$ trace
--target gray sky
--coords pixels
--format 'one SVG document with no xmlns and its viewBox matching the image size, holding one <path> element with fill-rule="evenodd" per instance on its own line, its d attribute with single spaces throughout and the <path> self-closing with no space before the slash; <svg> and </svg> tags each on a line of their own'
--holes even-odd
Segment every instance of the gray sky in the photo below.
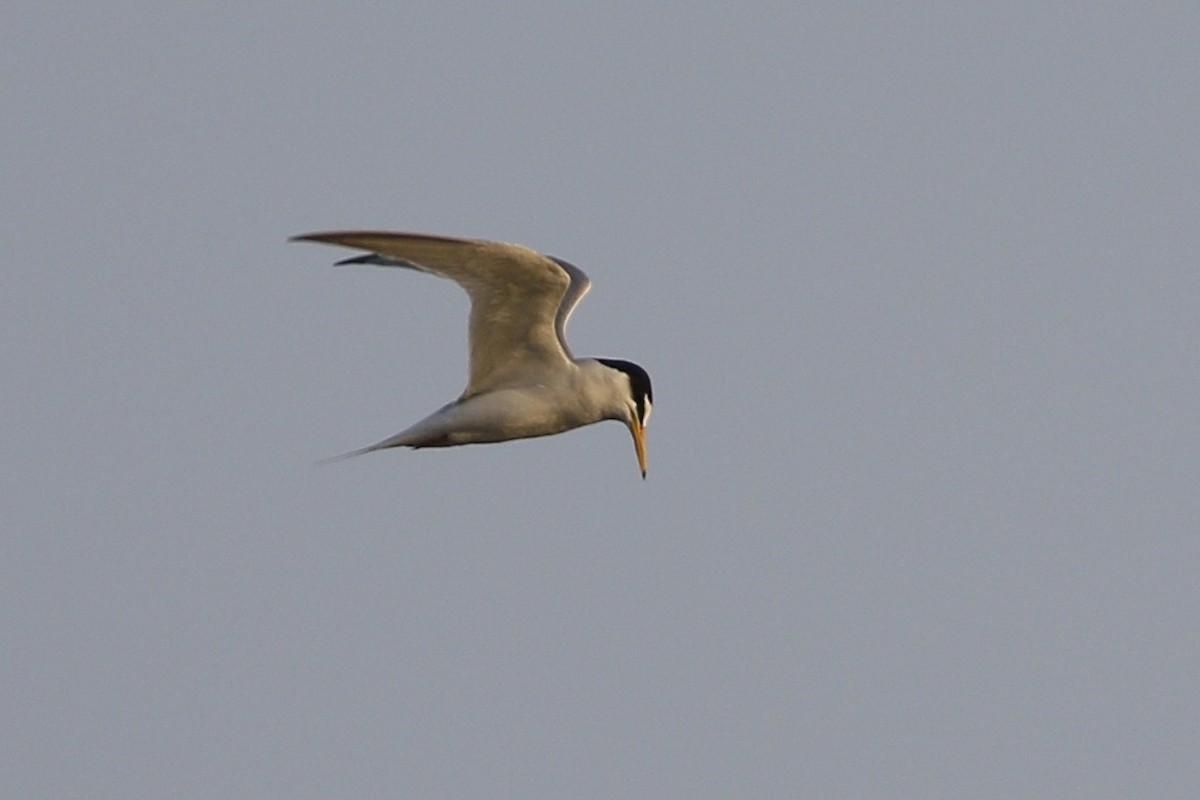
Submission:
<svg viewBox="0 0 1200 800">
<path fill-rule="evenodd" d="M 617 798 L 1194 798 L 1200 790 L 1200 524 L 1200 271 L 1200 12 L 1193 4 L 907 5 L 867 10 L 846 3 L 734 5 L 706 12 L 691 5 L 512 3 L 492 12 L 453 4 L 115 4 L 12 3 L 0 29 L 4 269 L 0 274 L 3 673 L 0 796 L 28 798 L 289 798 L 410 797 Z M 596 284 L 571 321 L 575 353 L 637 360 L 655 379 L 649 480 L 641 482 L 628 432 L 613 422 L 546 439 L 442 451 L 391 451 L 320 468 L 313 461 L 385 438 L 459 394 L 465 380 L 465 297 L 453 284 L 395 270 L 329 268 L 345 251 L 284 242 L 288 235 L 345 226 L 413 230 L 516 241 L 581 265 Z"/>
</svg>

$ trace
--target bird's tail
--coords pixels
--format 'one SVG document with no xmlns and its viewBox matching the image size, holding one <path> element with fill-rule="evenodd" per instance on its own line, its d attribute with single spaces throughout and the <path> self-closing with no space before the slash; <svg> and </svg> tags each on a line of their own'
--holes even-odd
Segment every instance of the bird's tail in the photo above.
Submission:
<svg viewBox="0 0 1200 800">
<path fill-rule="evenodd" d="M 315 462 L 316 466 L 324 466 L 333 463 L 345 460 L 371 452 L 379 448 L 375 446 L 371 446 L 345 453 L 324 458 Z"/>
<path fill-rule="evenodd" d="M 405 446 L 415 448 L 431 445 L 420 440 L 415 440 L 409 431 L 404 431 L 389 438 L 369 446 L 338 455 L 326 458 L 315 463 L 319 466 L 344 460 L 379 450 Z"/>
</svg>

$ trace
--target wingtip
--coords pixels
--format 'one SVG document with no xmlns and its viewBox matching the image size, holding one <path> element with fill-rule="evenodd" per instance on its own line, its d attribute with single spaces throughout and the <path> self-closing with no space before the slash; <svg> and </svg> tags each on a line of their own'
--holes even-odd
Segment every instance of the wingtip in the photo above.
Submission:
<svg viewBox="0 0 1200 800">
<path fill-rule="evenodd" d="M 351 231 L 319 231 L 289 236 L 288 242 L 312 242 L 326 244 L 346 244 L 342 241 L 348 237 L 363 235 L 359 232 Z"/>
</svg>

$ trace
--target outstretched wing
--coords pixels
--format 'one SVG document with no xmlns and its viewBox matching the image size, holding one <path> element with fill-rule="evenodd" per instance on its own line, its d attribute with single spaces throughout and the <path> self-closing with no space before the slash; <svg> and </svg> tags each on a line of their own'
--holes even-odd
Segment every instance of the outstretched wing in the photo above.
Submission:
<svg viewBox="0 0 1200 800">
<path fill-rule="evenodd" d="M 469 378 L 464 397 L 522 382 L 525 377 L 564 367 L 571 357 L 563 336 L 567 318 L 590 284 L 583 272 L 520 245 L 417 234 L 361 231 L 306 234 L 292 237 L 292 241 L 314 241 L 365 250 L 370 254 L 337 262 L 409 267 L 453 280 L 465 289 L 472 301 L 469 323 Z"/>
</svg>

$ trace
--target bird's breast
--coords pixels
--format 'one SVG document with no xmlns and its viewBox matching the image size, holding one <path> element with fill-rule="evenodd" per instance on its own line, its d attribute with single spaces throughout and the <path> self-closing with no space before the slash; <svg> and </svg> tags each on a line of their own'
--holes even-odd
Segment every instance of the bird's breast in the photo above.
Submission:
<svg viewBox="0 0 1200 800">
<path fill-rule="evenodd" d="M 494 442 L 556 434 L 597 421 L 601 418 L 585 399 L 567 391 L 545 386 L 533 386 L 516 389 L 503 389 L 473 396 L 450 406 L 440 412 L 446 435 L 456 444 Z"/>
</svg>

